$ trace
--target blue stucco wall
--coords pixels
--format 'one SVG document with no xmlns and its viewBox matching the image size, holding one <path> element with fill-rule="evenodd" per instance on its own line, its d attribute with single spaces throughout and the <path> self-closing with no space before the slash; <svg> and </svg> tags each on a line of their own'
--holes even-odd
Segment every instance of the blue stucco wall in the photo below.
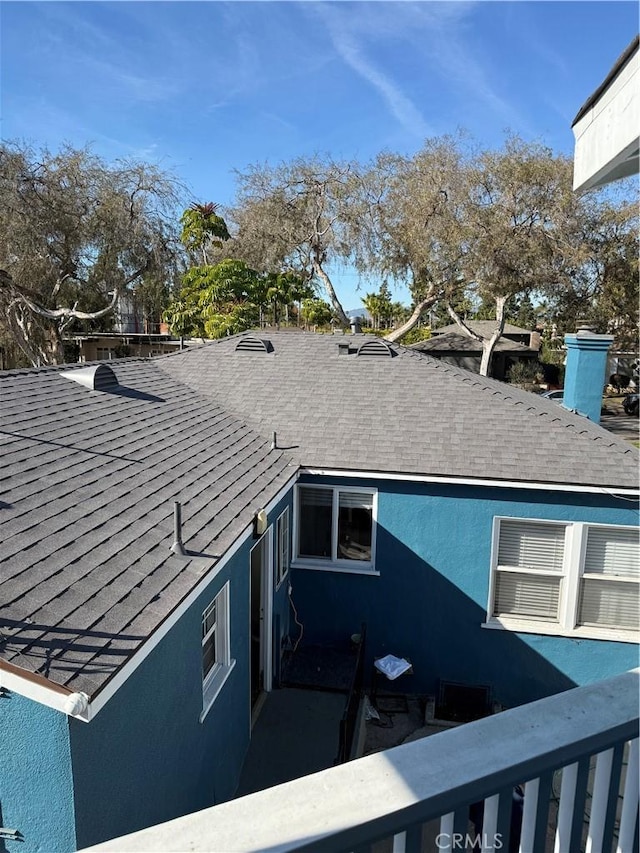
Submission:
<svg viewBox="0 0 640 853">
<path fill-rule="evenodd" d="M 250 737 L 249 593 L 249 554 L 256 541 L 249 538 L 205 591 L 90 723 L 70 720 L 78 845 L 86 846 L 225 801 L 235 794 Z M 235 666 L 202 723 L 201 624 L 202 613 L 228 579 L 230 583 L 231 657 L 236 660 Z M 278 615 L 283 637 L 289 632 L 289 607 L 285 583 L 274 594 L 274 615 Z M 286 506 L 291 504 L 291 494 L 268 515 L 271 525 Z"/>
<path fill-rule="evenodd" d="M 0 696 L 0 825 L 19 830 L 24 838 L 20 841 L 0 840 L 0 853 L 67 853 L 76 849 L 70 745 L 67 716 L 10 691 L 1 691 Z"/>
<path fill-rule="evenodd" d="M 542 491 L 368 481 L 356 483 L 378 488 L 377 567 L 381 577 L 293 569 L 294 600 L 309 642 L 337 642 L 357 631 L 362 620 L 368 624 L 368 668 L 375 657 L 390 653 L 411 659 L 415 674 L 397 682 L 398 689 L 421 694 L 435 694 L 439 679 L 473 685 L 490 685 L 494 699 L 509 707 L 578 685 L 589 683 L 638 665 L 637 648 L 634 644 L 523 634 L 484 628 L 489 586 L 492 524 L 496 515 L 637 525 L 637 504 L 605 496 L 564 494 Z M 330 482 L 357 485 L 354 480 Z"/>
<path fill-rule="evenodd" d="M 89 724 L 71 719 L 70 724 L 78 845 L 83 847 L 209 806 L 233 795 L 249 739 L 249 657 L 247 625 L 249 620 L 248 541 Z M 230 580 L 230 611 L 231 655 L 237 662 L 203 722 L 201 629 L 202 613 L 227 581 Z"/>
</svg>

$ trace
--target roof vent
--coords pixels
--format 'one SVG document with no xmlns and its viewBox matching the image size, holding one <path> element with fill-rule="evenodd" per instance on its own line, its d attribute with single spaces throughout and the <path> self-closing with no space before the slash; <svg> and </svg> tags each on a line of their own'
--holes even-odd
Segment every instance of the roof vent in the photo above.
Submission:
<svg viewBox="0 0 640 853">
<path fill-rule="evenodd" d="M 92 390 L 101 391 L 109 391 L 117 387 L 119 383 L 112 369 L 105 364 L 100 364 L 84 368 L 61 373 L 62 377 L 78 383 Z"/>
<path fill-rule="evenodd" d="M 270 340 L 257 338 L 258 337 L 248 336 L 239 340 L 235 347 L 236 351 L 265 352 L 273 352 L 273 347 Z"/>
<path fill-rule="evenodd" d="M 363 343 L 357 350 L 357 356 L 393 357 L 395 353 L 388 344 L 379 339 L 377 340 L 370 340 Z"/>
</svg>

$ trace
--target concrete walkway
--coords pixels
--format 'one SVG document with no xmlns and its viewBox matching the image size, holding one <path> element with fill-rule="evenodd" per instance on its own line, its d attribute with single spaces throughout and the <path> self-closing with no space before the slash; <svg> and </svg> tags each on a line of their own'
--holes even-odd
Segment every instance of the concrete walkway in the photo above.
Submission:
<svg viewBox="0 0 640 853">
<path fill-rule="evenodd" d="M 332 766 L 337 755 L 339 742 L 339 725 L 346 703 L 346 694 L 290 688 L 283 688 L 269 693 L 253 730 L 251 742 L 243 768 L 236 797 L 243 796 Z"/>
</svg>

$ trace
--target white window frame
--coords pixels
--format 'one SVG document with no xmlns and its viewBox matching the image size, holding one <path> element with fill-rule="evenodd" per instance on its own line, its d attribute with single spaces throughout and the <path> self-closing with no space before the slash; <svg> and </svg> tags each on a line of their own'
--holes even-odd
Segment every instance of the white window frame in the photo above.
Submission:
<svg viewBox="0 0 640 853">
<path fill-rule="evenodd" d="M 279 517 L 276 520 L 275 531 L 276 529 L 276 540 L 275 581 L 276 589 L 278 589 L 288 574 L 290 563 L 290 550 L 291 546 L 290 525 L 290 518 L 289 507 L 286 507 Z"/>
<path fill-rule="evenodd" d="M 482 627 L 502 629 L 520 632 L 589 639 L 599 639 L 633 643 L 640 641 L 640 631 L 632 629 L 577 625 L 582 578 L 597 576 L 585 574 L 584 569 L 588 529 L 593 528 L 609 528 L 638 532 L 633 526 L 568 521 L 552 519 L 537 519 L 513 517 L 495 517 L 493 521 L 490 579 L 487 607 L 487 618 Z M 557 622 L 527 617 L 493 615 L 494 600 L 496 591 L 496 577 L 499 571 L 498 558 L 501 523 L 505 521 L 557 525 L 565 528 L 565 541 L 562 573 L 557 573 L 561 579 Z M 541 576 L 550 574 L 541 570 L 537 574 Z"/>
<path fill-rule="evenodd" d="M 293 541 L 294 545 L 294 557 L 290 564 L 295 568 L 300 568 L 325 571 L 337 571 L 347 573 L 377 575 L 381 574 L 375 569 L 376 553 L 377 513 L 378 492 L 375 488 L 344 485 L 299 483 L 295 488 Z M 365 561 L 339 559 L 337 555 L 339 496 L 341 492 L 366 494 L 371 497 L 372 506 L 371 515 L 372 526 L 371 535 L 371 560 Z M 300 488 L 309 489 L 319 489 L 332 492 L 332 559 L 305 557 L 299 557 L 300 511 Z"/>
<path fill-rule="evenodd" d="M 205 649 L 213 640 L 215 644 L 215 663 L 207 673 L 203 673 L 203 708 L 200 718 L 202 723 L 235 665 L 235 660 L 231 658 L 230 633 L 230 584 L 228 580 L 204 611 L 202 615 L 201 626 L 204 631 L 207 618 L 215 606 L 216 613 L 215 623 L 202 635 L 201 652 L 201 663 L 204 662 Z"/>
</svg>

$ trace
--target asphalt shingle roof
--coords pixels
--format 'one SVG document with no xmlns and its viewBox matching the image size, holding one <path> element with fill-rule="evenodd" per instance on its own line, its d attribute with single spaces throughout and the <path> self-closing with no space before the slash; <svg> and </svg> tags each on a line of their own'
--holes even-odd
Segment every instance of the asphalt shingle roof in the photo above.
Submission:
<svg viewBox="0 0 640 853">
<path fill-rule="evenodd" d="M 496 320 L 473 320 L 471 321 L 466 321 L 471 330 L 483 336 L 488 337 L 496 330 Z M 503 335 L 530 335 L 531 331 L 506 322 L 503 329 Z M 463 334 L 458 324 L 455 323 L 440 327 L 433 330 L 433 335 L 436 336 L 452 332 Z"/>
<path fill-rule="evenodd" d="M 114 392 L 91 391 L 61 376 L 60 369 L 0 373 L 0 428 L 2 435 L 0 478 L 0 602 L 0 656 L 7 661 L 71 688 L 92 695 L 127 661 L 249 525 L 255 510 L 265 505 L 296 471 L 286 453 L 271 449 L 269 441 L 215 403 L 159 370 L 155 361 L 129 360 L 111 364 L 121 386 Z M 172 555 L 174 499 L 183 503 L 183 537 L 189 557 Z"/>
<path fill-rule="evenodd" d="M 255 510 L 267 504 L 302 466 L 317 468 L 619 488 L 637 488 L 637 451 L 598 426 L 549 401 L 443 363 L 416 351 L 393 345 L 390 355 L 355 355 L 368 336 L 332 336 L 270 331 L 271 351 L 236 351 L 237 336 L 162 357 L 110 362 L 121 386 L 111 392 L 92 391 L 62 376 L 62 368 L 0 372 L 0 602 L 0 659 L 92 696 L 127 662 L 250 524 Z M 181 501 L 187 559 L 171 554 L 174 500 Z M 272 432 L 277 432 L 277 449 L 271 449 Z"/>
<path fill-rule="evenodd" d="M 592 422 L 566 410 L 553 401 L 458 368 L 411 349 L 393 345 L 394 357 L 367 357 L 354 354 L 368 336 L 338 336 L 269 331 L 264 334 L 273 344 L 273 353 L 236 352 L 237 338 L 226 339 L 158 359 L 159 368 L 215 400 L 264 434 L 277 433 L 278 446 L 288 449 L 303 466 L 311 467 L 590 486 L 638 488 L 637 450 Z M 349 344 L 352 354 L 339 355 L 339 347 Z"/>
<path fill-rule="evenodd" d="M 413 344 L 408 348 L 424 352 L 465 352 L 482 354 L 482 343 L 462 333 L 458 333 L 451 331 Z M 495 350 L 499 352 L 509 352 L 517 354 L 537 355 L 539 351 L 507 338 L 502 337 L 496 343 Z"/>
</svg>

